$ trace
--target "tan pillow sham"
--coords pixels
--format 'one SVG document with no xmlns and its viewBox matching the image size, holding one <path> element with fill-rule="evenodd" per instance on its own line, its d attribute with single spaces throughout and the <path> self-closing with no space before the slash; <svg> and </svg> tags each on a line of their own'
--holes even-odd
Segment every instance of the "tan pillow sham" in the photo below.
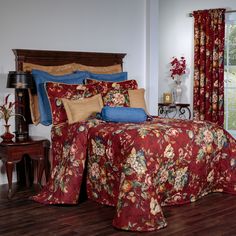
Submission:
<svg viewBox="0 0 236 236">
<path fill-rule="evenodd" d="M 65 108 L 68 120 L 68 123 L 71 124 L 88 119 L 88 117 L 92 115 L 94 113 L 101 112 L 101 111 L 103 107 L 103 101 L 101 95 L 101 93 L 90 98 L 86 98 L 77 100 L 72 100 L 63 98 L 61 99 Z"/>
<path fill-rule="evenodd" d="M 35 69 L 47 72 L 53 75 L 61 75 L 73 73 L 76 69 L 76 64 L 74 63 L 67 64 L 63 65 L 55 66 L 45 66 L 29 63 L 23 63 L 23 71 L 33 71 L 31 70 Z"/>
<path fill-rule="evenodd" d="M 30 89 L 28 89 L 29 99 L 29 103 L 31 115 L 31 119 L 33 124 L 36 125 L 38 125 L 40 122 L 40 115 L 38 102 L 38 98 L 37 94 L 33 94 Z"/>
<path fill-rule="evenodd" d="M 139 89 L 133 90 L 128 90 L 129 97 L 130 101 L 130 107 L 137 108 L 142 108 L 148 113 L 147 111 L 145 99 L 144 95 L 145 91 L 144 87 Z"/>
<path fill-rule="evenodd" d="M 88 71 L 92 73 L 101 74 L 111 74 L 118 73 L 122 72 L 122 68 L 121 64 L 118 64 L 110 66 L 99 67 L 82 65 L 83 64 L 75 64 L 75 69 L 77 70 L 84 71 Z"/>
</svg>

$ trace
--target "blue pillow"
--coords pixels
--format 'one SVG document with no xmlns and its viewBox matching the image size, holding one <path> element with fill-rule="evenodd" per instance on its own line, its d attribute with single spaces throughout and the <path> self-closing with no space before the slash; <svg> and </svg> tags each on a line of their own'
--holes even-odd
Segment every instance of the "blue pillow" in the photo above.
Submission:
<svg viewBox="0 0 236 236">
<path fill-rule="evenodd" d="M 127 80 L 128 76 L 128 73 L 127 72 L 123 72 L 112 74 L 96 74 L 89 72 L 88 71 L 89 75 L 90 80 L 91 79 L 100 80 L 98 81 L 114 82 L 121 82 Z"/>
<path fill-rule="evenodd" d="M 143 108 L 139 108 L 121 107 L 110 107 L 106 106 L 102 108 L 101 114 L 101 118 L 106 121 L 115 122 L 122 122 L 127 123 L 125 122 L 130 122 L 134 123 L 143 122 L 147 120 L 147 115 Z"/>
<path fill-rule="evenodd" d="M 44 125 L 48 125 L 52 124 L 52 119 L 50 106 L 46 91 L 44 86 L 45 82 L 57 82 L 71 84 L 82 84 L 87 77 L 88 77 L 88 73 L 86 72 L 77 72 L 60 76 L 56 76 L 40 70 L 32 70 L 32 74 L 34 79 L 37 91 L 40 116 L 40 123 Z"/>
</svg>

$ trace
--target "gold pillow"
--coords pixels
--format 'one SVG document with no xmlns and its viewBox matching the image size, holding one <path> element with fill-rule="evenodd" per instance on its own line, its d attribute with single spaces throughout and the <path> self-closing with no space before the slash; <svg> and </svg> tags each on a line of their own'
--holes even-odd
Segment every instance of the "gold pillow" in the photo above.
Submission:
<svg viewBox="0 0 236 236">
<path fill-rule="evenodd" d="M 31 70 L 35 69 L 47 72 L 53 75 L 61 75 L 73 73 L 76 69 L 75 70 L 76 65 L 75 63 L 65 64 L 66 65 L 52 66 L 45 66 L 29 63 L 23 63 L 23 71 L 33 71 Z"/>
<path fill-rule="evenodd" d="M 122 72 L 122 68 L 121 64 L 118 64 L 110 66 L 99 67 L 82 65 L 83 64 L 75 64 L 75 65 L 76 70 L 83 71 L 88 71 L 92 73 L 101 74 L 111 74 L 118 73 Z"/>
<path fill-rule="evenodd" d="M 142 108 L 148 113 L 147 111 L 145 99 L 144 97 L 145 89 L 141 88 L 140 89 L 132 90 L 128 90 L 129 97 L 130 101 L 130 107 L 137 108 Z"/>
<path fill-rule="evenodd" d="M 53 75 L 60 75 L 69 74 L 75 71 L 75 63 L 73 63 L 57 66 L 45 66 L 29 63 L 25 63 L 24 61 L 23 66 L 23 71 L 30 71 L 30 72 L 34 69 L 41 70 L 49 73 Z M 38 98 L 37 94 L 33 94 L 30 89 L 29 91 L 29 101 L 30 105 L 31 117 L 33 124 L 37 125 L 40 121 L 40 116 L 38 102 Z"/>
<path fill-rule="evenodd" d="M 38 102 L 38 98 L 37 94 L 33 94 L 30 89 L 28 89 L 29 99 L 29 103 L 31 115 L 31 119 L 33 124 L 36 125 L 38 125 L 40 122 L 40 115 Z"/>
<path fill-rule="evenodd" d="M 88 117 L 95 113 L 100 112 L 102 112 L 101 111 L 103 107 L 103 101 L 101 95 L 102 94 L 98 94 L 92 97 L 76 100 L 72 100 L 64 98 L 61 99 L 65 108 L 68 120 L 68 123 L 71 124 L 88 119 Z"/>
</svg>

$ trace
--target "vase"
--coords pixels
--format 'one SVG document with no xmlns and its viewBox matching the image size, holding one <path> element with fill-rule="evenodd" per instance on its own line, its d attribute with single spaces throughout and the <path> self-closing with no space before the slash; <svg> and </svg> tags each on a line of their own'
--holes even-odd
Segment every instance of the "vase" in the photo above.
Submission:
<svg viewBox="0 0 236 236">
<path fill-rule="evenodd" d="M 10 125 L 9 124 L 5 124 L 4 126 L 5 128 L 5 132 L 2 136 L 1 134 L 2 142 L 12 142 L 12 140 L 14 136 L 14 134 L 10 133 Z"/>
<path fill-rule="evenodd" d="M 177 104 L 181 103 L 182 92 L 182 88 L 181 83 L 182 81 L 180 76 L 177 76 L 175 79 L 175 85 L 173 89 L 173 91 L 174 103 Z"/>
</svg>

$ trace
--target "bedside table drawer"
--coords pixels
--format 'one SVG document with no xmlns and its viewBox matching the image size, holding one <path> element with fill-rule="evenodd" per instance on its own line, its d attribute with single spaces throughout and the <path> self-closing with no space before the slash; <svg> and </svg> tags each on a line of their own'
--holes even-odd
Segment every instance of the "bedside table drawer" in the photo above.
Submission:
<svg viewBox="0 0 236 236">
<path fill-rule="evenodd" d="M 15 145 L 14 150 L 12 149 L 8 150 L 9 157 L 10 155 L 14 160 L 18 160 L 20 155 L 21 156 L 26 154 L 28 155 L 33 159 L 44 158 L 44 149 L 42 145 L 36 144 L 31 144 L 33 145 L 16 146 Z"/>
</svg>

